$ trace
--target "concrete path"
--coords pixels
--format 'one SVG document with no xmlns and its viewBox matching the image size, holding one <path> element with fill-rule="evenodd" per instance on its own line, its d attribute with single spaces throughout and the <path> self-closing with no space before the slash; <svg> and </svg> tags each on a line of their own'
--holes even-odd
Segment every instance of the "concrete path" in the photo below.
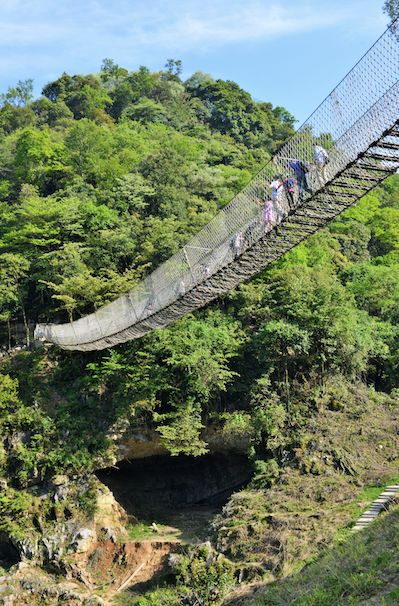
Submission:
<svg viewBox="0 0 399 606">
<path fill-rule="evenodd" d="M 386 509 L 386 507 L 389 503 L 394 497 L 397 492 L 399 492 L 399 484 L 395 484 L 387 487 L 383 493 L 372 503 L 370 507 L 359 519 L 356 524 L 353 528 L 353 531 L 357 531 L 364 528 L 373 521 L 380 513 Z"/>
</svg>

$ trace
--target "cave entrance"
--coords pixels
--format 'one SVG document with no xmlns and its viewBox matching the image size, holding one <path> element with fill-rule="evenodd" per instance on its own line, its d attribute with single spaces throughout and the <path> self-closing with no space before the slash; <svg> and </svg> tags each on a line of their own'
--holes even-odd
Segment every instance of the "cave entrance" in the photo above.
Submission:
<svg viewBox="0 0 399 606">
<path fill-rule="evenodd" d="M 232 454 L 210 454 L 200 457 L 180 456 L 176 457 L 166 456 L 156 456 L 118 463 L 118 467 L 106 468 L 97 472 L 97 476 L 113 493 L 115 498 L 130 515 L 140 522 L 146 524 L 156 523 L 167 533 L 184 542 L 192 542 L 196 540 L 205 540 L 209 535 L 209 520 L 219 511 L 232 493 L 246 485 L 251 478 L 251 467 L 246 456 Z"/>
<path fill-rule="evenodd" d="M 7 570 L 12 566 L 20 562 L 20 557 L 18 551 L 9 538 L 4 532 L 0 532 L 0 568 Z"/>
</svg>

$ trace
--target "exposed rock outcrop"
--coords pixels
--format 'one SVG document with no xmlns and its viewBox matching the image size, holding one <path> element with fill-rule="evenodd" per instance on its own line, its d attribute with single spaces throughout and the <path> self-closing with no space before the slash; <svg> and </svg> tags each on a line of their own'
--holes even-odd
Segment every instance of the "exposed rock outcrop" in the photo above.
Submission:
<svg viewBox="0 0 399 606">
<path fill-rule="evenodd" d="M 108 436 L 112 441 L 114 445 L 114 463 L 125 460 L 143 459 L 148 457 L 168 455 L 168 451 L 163 446 L 161 442 L 160 435 L 153 429 L 139 429 L 132 427 L 127 419 L 119 419 Z M 245 434 L 237 435 L 225 432 L 217 425 L 207 425 L 201 435 L 201 438 L 206 442 L 210 453 L 229 454 L 246 454 L 248 451 L 250 436 Z"/>
</svg>

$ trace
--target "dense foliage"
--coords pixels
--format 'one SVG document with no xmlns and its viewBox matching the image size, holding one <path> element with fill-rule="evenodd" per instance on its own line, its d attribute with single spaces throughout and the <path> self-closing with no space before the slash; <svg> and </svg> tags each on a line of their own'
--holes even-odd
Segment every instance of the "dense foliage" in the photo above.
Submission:
<svg viewBox="0 0 399 606">
<path fill-rule="evenodd" d="M 177 557 L 173 567 L 176 578 L 176 587 L 172 590 L 163 588 L 152 592 L 146 597 L 135 600 L 129 600 L 129 606 L 174 606 L 215 606 L 221 603 L 227 592 L 233 588 L 235 584 L 233 564 L 213 550 L 210 544 L 203 544 L 197 548 L 193 548 L 183 555 Z"/>
<path fill-rule="evenodd" d="M 389 16 L 391 20 L 397 19 L 399 15 L 399 5 L 398 0 L 385 0 L 383 7 L 384 12 Z"/>
<path fill-rule="evenodd" d="M 314 386 L 333 373 L 349 379 L 361 378 L 385 391 L 398 388 L 399 184 L 394 178 L 345 215 L 219 303 L 160 332 L 100 354 L 67 354 L 57 351 L 21 354 L 19 363 L 2 366 L 20 381 L 26 409 L 34 412 L 30 427 L 25 427 L 20 407 L 7 409 L 7 419 L 15 415 L 14 426 L 30 436 L 24 443 L 25 463 L 12 479 L 23 486 L 30 477 L 43 477 L 66 466 L 72 471 L 90 470 L 108 450 L 108 432 L 123 415 L 133 424 L 155 426 L 171 453 L 202 454 L 207 448 L 201 437 L 202 423 L 212 421 L 251 436 L 257 477 L 275 477 L 283 451 L 293 442 L 304 411 L 303 384 Z M 233 82 L 215 81 L 207 74 L 197 73 L 182 83 L 180 62 L 169 60 L 165 70 L 154 74 L 143 68 L 131 73 L 106 59 L 98 76 L 63 76 L 45 87 L 41 99 L 31 100 L 32 82 L 21 82 L 3 96 L 0 117 L 1 178 L 0 183 L 0 318 L 4 327 L 4 343 L 13 339 L 13 323 L 50 319 L 67 319 L 92 310 L 126 290 L 173 251 L 225 204 L 292 129 L 293 120 L 287 110 L 256 102 Z M 92 419 L 98 429 L 93 433 L 87 419 Z M 30 448 L 41 453 L 38 459 L 28 453 Z M 54 409 L 50 401 L 56 397 L 60 401 Z"/>
<path fill-rule="evenodd" d="M 263 489 L 273 486 L 287 467 L 305 471 L 299 453 L 304 438 L 301 433 L 309 417 L 323 406 L 333 411 L 345 406 L 351 382 L 364 382 L 397 398 L 399 355 L 399 179 L 395 176 L 326 228 L 276 262 L 254 280 L 210 306 L 163 330 L 107 351 L 82 355 L 51 349 L 28 350 L 1 358 L 0 393 L 0 475 L 8 478 L 9 486 L 0 499 L 0 530 L 21 536 L 21 513 L 31 502 L 30 487 L 61 472 L 78 477 L 114 460 L 113 437 L 128 429 L 153 428 L 171 454 L 202 454 L 208 450 L 202 429 L 211 423 L 231 439 L 247 439 L 255 472 L 252 486 Z M 154 74 L 143 67 L 131 73 L 106 59 L 98 75 L 64 75 L 44 88 L 41 99 L 32 100 L 32 82 L 21 82 L 2 96 L 0 118 L 0 326 L 4 349 L 15 343 L 20 324 L 28 334 L 33 322 L 76 318 L 119 296 L 172 253 L 226 204 L 292 131 L 294 119 L 285 109 L 256 102 L 237 85 L 198 72 L 183 83 L 180 62 L 170 60 L 164 70 Z M 181 583 L 194 565 L 206 568 L 206 561 L 188 561 Z M 354 473 L 343 464 L 342 473 Z"/>
<path fill-rule="evenodd" d="M 44 88 L 42 98 L 32 100 L 32 81 L 20 82 L 1 96 L 0 121 L 0 318 L 5 346 L 15 343 L 15 328 L 24 324 L 28 341 L 30 328 L 35 321 L 74 318 L 105 303 L 125 291 L 174 251 L 216 213 L 246 182 L 282 140 L 292 132 L 293 119 L 287 111 L 267 103 L 257 103 L 235 83 L 214 80 L 207 74 L 197 73 L 183 83 L 180 61 L 169 60 L 164 71 L 152 73 L 143 67 L 132 73 L 105 59 L 99 75 L 71 76 L 65 74 Z M 127 402 L 142 412 L 153 412 L 161 399 L 167 405 L 154 413 L 162 437 L 172 452 L 205 452 L 206 448 L 199 437 L 203 404 L 225 389 L 234 374 L 228 363 L 245 337 L 237 321 L 215 309 L 205 320 L 189 318 L 172 330 L 131 348 L 129 356 L 115 350 L 93 359 L 55 355 L 54 363 L 58 370 L 50 375 L 50 384 L 69 400 L 65 407 L 58 406 L 45 431 L 41 426 L 42 445 L 36 451 L 49 453 L 45 441 L 61 444 L 50 456 L 38 457 L 38 478 L 58 469 L 59 457 L 73 470 L 91 469 L 90 454 L 106 451 L 104 432 L 81 434 L 80 423 L 115 386 L 119 403 L 110 416 L 116 421 Z M 40 353 L 29 355 L 11 370 L 25 383 L 46 364 Z M 50 388 L 33 379 L 27 404 L 39 401 L 46 409 Z M 64 389 L 71 372 L 78 383 L 70 389 Z M 69 434 L 68 447 L 60 434 L 61 429 Z M 24 483 L 21 474 L 14 474 L 14 482 Z M 28 463 L 24 473 L 33 475 Z"/>
<path fill-rule="evenodd" d="M 28 321 L 73 317 L 97 307 L 129 288 L 146 272 L 172 254 L 247 182 L 250 176 L 292 130 L 293 118 L 286 110 L 266 103 L 257 103 L 235 83 L 214 80 L 205 74 L 197 73 L 183 83 L 179 76 L 179 62 L 169 61 L 166 71 L 152 73 L 143 67 L 133 73 L 121 68 L 106 59 L 98 76 L 65 75 L 44 87 L 42 98 L 32 101 L 32 81 L 21 82 L 2 96 L 0 112 L 0 240 L 1 270 L 0 319 L 23 317 Z"/>
</svg>

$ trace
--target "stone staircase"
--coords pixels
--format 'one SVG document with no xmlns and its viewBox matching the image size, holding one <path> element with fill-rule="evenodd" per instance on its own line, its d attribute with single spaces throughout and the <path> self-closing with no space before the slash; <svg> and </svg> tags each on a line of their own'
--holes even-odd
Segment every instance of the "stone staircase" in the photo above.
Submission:
<svg viewBox="0 0 399 606">
<path fill-rule="evenodd" d="M 380 495 L 371 505 L 369 509 L 361 516 L 353 528 L 353 531 L 361 530 L 369 525 L 380 513 L 386 509 L 386 507 L 399 491 L 399 484 L 395 484 L 387 487 Z"/>
</svg>

